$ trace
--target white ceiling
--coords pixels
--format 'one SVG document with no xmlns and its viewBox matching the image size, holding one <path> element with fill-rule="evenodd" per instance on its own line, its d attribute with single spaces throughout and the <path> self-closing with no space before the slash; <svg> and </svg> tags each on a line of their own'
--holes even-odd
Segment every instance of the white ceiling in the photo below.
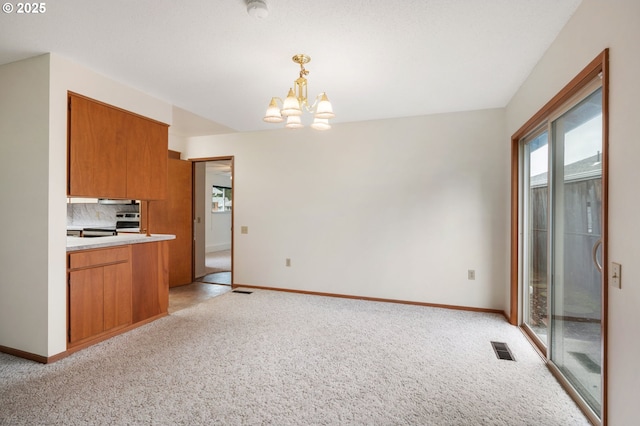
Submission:
<svg viewBox="0 0 640 426">
<path fill-rule="evenodd" d="M 281 126 L 261 122 L 271 96 L 284 97 L 299 71 L 299 66 L 291 61 L 293 54 L 304 53 L 313 58 L 307 66 L 310 98 L 323 91 L 327 92 L 336 113 L 335 123 L 499 107 L 505 106 L 581 2 L 574 0 L 268 0 L 269 16 L 262 20 L 249 17 L 244 0 L 54 0 L 46 3 L 46 13 L 38 15 L 0 14 L 0 65 L 43 53 L 53 52 L 173 104 L 180 110 L 191 112 L 212 121 L 207 132 L 252 131 Z M 188 135 L 192 126 L 186 123 L 178 132 Z"/>
</svg>

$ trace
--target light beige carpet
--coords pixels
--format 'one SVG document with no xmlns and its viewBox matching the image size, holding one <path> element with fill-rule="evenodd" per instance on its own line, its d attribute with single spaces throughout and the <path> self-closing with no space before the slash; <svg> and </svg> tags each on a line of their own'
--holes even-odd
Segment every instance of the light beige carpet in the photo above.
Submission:
<svg viewBox="0 0 640 426">
<path fill-rule="evenodd" d="M 0 425 L 139 425 L 261 425 L 589 425 L 587 420 L 563 390 L 519 330 L 509 325 L 501 315 L 257 290 L 250 294 L 226 293 L 89 348 L 51 365 L 42 365 L 0 353 Z M 498 360 L 489 342 L 507 342 L 517 361 Z"/>
</svg>

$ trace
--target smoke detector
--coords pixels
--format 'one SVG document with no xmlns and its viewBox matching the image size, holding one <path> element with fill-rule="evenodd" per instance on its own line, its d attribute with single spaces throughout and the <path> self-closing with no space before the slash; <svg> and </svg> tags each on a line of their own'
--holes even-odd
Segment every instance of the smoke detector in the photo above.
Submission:
<svg viewBox="0 0 640 426">
<path fill-rule="evenodd" d="M 262 0 L 247 0 L 247 11 L 249 15 L 255 18 L 260 19 L 265 19 L 268 15 L 268 10 L 267 6 L 266 1 Z"/>
</svg>

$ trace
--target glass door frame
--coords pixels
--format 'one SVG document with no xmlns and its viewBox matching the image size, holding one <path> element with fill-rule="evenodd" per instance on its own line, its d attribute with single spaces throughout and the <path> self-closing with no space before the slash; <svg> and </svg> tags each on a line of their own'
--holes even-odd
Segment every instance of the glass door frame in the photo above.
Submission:
<svg viewBox="0 0 640 426">
<path fill-rule="evenodd" d="M 597 77 L 601 77 L 602 87 L 602 217 L 602 280 L 601 284 L 602 298 L 602 406 L 600 418 L 595 414 L 549 359 L 548 347 L 540 347 L 540 340 L 532 337 L 523 326 L 523 331 L 547 362 L 549 368 L 570 395 L 593 423 L 607 425 L 607 356 L 608 340 L 607 336 L 608 314 L 608 156 L 609 112 L 609 50 L 605 49 L 594 59 L 568 84 L 514 134 L 511 139 L 511 214 L 510 303 L 509 322 L 514 325 L 522 326 L 524 316 L 522 276 L 522 224 L 520 218 L 524 207 L 520 189 L 521 175 L 523 168 L 522 139 L 552 119 L 577 95 L 585 90 Z"/>
</svg>

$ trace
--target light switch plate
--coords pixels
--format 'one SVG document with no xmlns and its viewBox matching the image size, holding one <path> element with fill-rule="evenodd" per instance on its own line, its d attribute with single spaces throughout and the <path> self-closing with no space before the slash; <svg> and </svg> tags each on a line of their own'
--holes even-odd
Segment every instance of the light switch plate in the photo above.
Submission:
<svg viewBox="0 0 640 426">
<path fill-rule="evenodd" d="M 241 234 L 248 234 L 248 226 L 241 226 Z"/>
<path fill-rule="evenodd" d="M 611 285 L 617 288 L 621 288 L 621 264 L 616 263 L 612 261 L 611 276 Z"/>
</svg>

